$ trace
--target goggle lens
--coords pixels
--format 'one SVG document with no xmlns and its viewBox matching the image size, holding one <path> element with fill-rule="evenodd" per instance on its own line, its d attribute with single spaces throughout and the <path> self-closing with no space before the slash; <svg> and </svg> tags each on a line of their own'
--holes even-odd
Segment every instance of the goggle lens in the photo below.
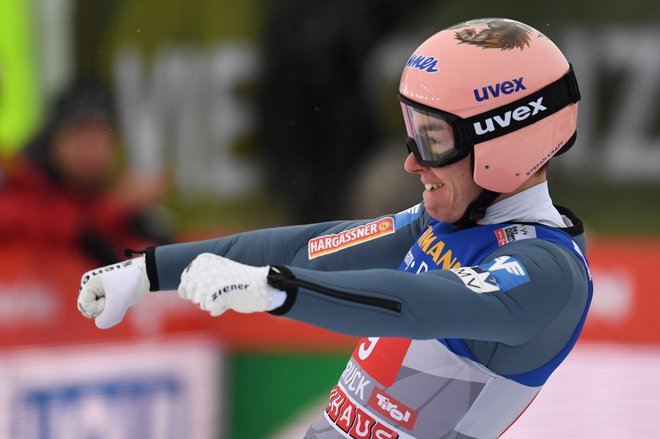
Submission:
<svg viewBox="0 0 660 439">
<path fill-rule="evenodd" d="M 437 113 L 424 110 L 401 102 L 405 125 L 408 136 L 407 147 L 415 156 L 420 165 L 432 167 L 443 166 L 458 161 L 468 154 L 461 154 L 456 147 L 456 140 L 451 120 Z"/>
</svg>

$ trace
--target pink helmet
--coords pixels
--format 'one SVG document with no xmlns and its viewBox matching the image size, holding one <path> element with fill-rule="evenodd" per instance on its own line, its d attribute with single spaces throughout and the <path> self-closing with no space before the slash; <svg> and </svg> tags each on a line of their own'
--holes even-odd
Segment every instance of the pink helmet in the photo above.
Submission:
<svg viewBox="0 0 660 439">
<path fill-rule="evenodd" d="M 498 18 L 485 18 L 464 22 L 443 30 L 428 39 L 417 48 L 405 66 L 400 83 L 400 99 L 408 136 L 408 147 L 422 166 L 441 166 L 458 161 L 474 150 L 474 180 L 480 186 L 493 192 L 504 193 L 512 192 L 553 156 L 571 146 L 575 139 L 579 90 L 571 67 L 559 49 L 538 30 L 517 21 Z"/>
</svg>

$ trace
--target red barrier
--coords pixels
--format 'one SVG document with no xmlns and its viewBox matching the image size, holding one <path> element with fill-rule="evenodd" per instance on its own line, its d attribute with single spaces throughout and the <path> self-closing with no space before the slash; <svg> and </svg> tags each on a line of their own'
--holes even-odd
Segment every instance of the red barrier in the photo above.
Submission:
<svg viewBox="0 0 660 439">
<path fill-rule="evenodd" d="M 85 342 L 153 338 L 165 334 L 207 331 L 232 350 L 292 349 L 297 350 L 346 350 L 354 346 L 355 338 L 340 335 L 318 328 L 265 314 L 242 315 L 230 312 L 218 319 L 201 312 L 189 303 L 181 301 L 175 293 L 159 293 L 149 297 L 129 312 L 123 323 L 107 331 L 98 330 L 91 320 L 83 318 L 76 309 L 76 297 L 81 273 L 91 268 L 88 262 L 75 255 L 51 254 L 26 248 L 2 248 L 0 252 L 0 347 L 27 345 L 54 345 Z M 594 302 L 581 338 L 595 340 L 642 343 L 660 343 L 660 327 L 657 315 L 660 308 L 660 297 L 655 276 L 660 266 L 660 239 L 602 239 L 592 239 L 588 254 L 595 282 Z"/>
<path fill-rule="evenodd" d="M 582 338 L 586 339 L 640 343 L 660 343 L 660 286 L 656 276 L 660 274 L 660 238 L 602 238 L 590 240 L 587 256 L 594 280 L 594 297 Z"/>
</svg>

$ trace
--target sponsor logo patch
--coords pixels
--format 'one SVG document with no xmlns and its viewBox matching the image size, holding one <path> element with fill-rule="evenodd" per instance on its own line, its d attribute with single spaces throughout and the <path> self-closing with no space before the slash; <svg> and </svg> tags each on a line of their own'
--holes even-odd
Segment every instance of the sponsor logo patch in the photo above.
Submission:
<svg viewBox="0 0 660 439">
<path fill-rule="evenodd" d="M 372 408 L 387 419 L 409 430 L 412 430 L 416 421 L 417 416 L 417 412 L 411 409 L 378 388 L 375 388 L 368 402 L 368 406 Z"/>
<path fill-rule="evenodd" d="M 387 217 L 335 234 L 321 236 L 311 239 L 308 243 L 308 257 L 310 260 L 320 256 L 329 254 L 378 238 L 395 233 L 394 220 L 392 217 Z"/>
<path fill-rule="evenodd" d="M 487 270 L 477 266 L 472 267 L 463 267 L 449 270 L 459 277 L 464 284 L 471 290 L 476 293 L 484 293 L 500 291 L 499 286 L 494 276 Z"/>
<path fill-rule="evenodd" d="M 495 234 L 498 241 L 498 245 L 502 246 L 514 241 L 518 240 L 527 239 L 531 239 L 536 238 L 536 230 L 534 226 L 531 226 L 519 224 L 515 224 L 499 229 L 495 230 Z"/>
<path fill-rule="evenodd" d="M 499 291 L 506 291 L 530 281 L 530 278 L 525 268 L 521 262 L 515 258 L 510 256 L 501 256 L 487 263 L 476 266 L 455 268 L 450 270 L 459 277 L 464 284 L 472 291 L 478 293 L 487 293 Z"/>
<path fill-rule="evenodd" d="M 519 106 L 513 110 L 509 110 L 501 114 L 497 114 L 482 121 L 473 122 L 474 133 L 479 136 L 498 130 L 501 128 L 506 128 L 513 124 L 514 126 L 519 122 L 521 122 L 531 117 L 533 118 L 547 110 L 543 104 L 543 95 L 541 97 Z M 545 115 L 541 114 L 539 119 Z"/>
<path fill-rule="evenodd" d="M 507 291 L 517 286 L 521 285 L 530 281 L 530 278 L 525 268 L 521 262 L 515 258 L 510 256 L 501 256 L 488 263 L 480 265 L 480 267 L 489 271 L 495 278 L 497 283 L 502 291 Z"/>
<path fill-rule="evenodd" d="M 432 73 L 438 72 L 437 65 L 439 60 L 432 56 L 428 57 L 424 55 L 418 54 L 413 54 L 407 62 L 407 66 L 413 68 Z"/>
<path fill-rule="evenodd" d="M 447 247 L 445 242 L 441 240 L 434 234 L 431 226 L 429 226 L 425 232 L 419 237 L 417 242 L 422 252 L 429 256 L 432 260 L 439 268 L 444 269 L 457 268 L 461 266 L 461 265 L 457 258 L 453 254 L 451 249 Z M 422 271 L 428 271 L 428 266 L 427 268 Z M 420 272 L 419 268 L 417 272 L 418 274 Z"/>
<path fill-rule="evenodd" d="M 487 100 L 491 97 L 496 98 L 502 94 L 506 95 L 523 90 L 527 90 L 523 83 L 523 77 L 518 78 L 515 78 L 509 81 L 505 81 L 494 85 L 488 85 L 481 88 L 481 90 L 477 89 L 473 90 L 475 99 L 480 102 Z"/>
<path fill-rule="evenodd" d="M 373 417 L 353 402 L 339 386 L 335 386 L 330 393 L 330 401 L 325 411 L 329 421 L 335 424 L 337 428 L 348 434 L 351 438 L 378 439 L 395 439 L 399 438 L 399 433 Z"/>
</svg>

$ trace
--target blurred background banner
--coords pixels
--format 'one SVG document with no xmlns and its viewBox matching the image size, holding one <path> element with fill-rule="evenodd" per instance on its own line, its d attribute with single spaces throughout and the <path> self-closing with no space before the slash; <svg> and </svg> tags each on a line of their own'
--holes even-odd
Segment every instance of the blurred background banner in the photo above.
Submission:
<svg viewBox="0 0 660 439">
<path fill-rule="evenodd" d="M 5 352 L 0 362 L 0 402 L 3 413 L 0 423 L 0 435 L 7 438 L 84 438 L 97 437 L 120 438 L 139 437 L 176 439 L 184 437 L 215 438 L 222 432 L 224 407 L 221 397 L 226 394 L 225 385 L 219 382 L 221 357 L 218 347 L 202 339 L 189 338 L 184 340 L 95 345 L 80 345 L 73 347 L 59 348 L 10 350 Z M 196 402 L 195 410 L 188 409 L 191 400 Z"/>
<path fill-rule="evenodd" d="M 591 2 L 462 2 L 450 0 L 369 1 L 243 0 L 0 0 L 0 434 L 0 438 L 152 438 L 184 437 L 251 438 L 302 437 L 310 418 L 319 415 L 353 348 L 354 339 L 271 316 L 230 314 L 214 320 L 178 299 L 176 293 L 163 293 L 134 308 L 121 325 L 104 332 L 79 315 L 75 305 L 80 274 L 104 261 L 121 260 L 123 247 L 213 237 L 251 228 L 394 213 L 420 202 L 419 180 L 403 171 L 405 133 L 396 96 L 400 72 L 411 51 L 436 30 L 473 17 L 504 16 L 527 22 L 553 39 L 573 64 L 582 92 L 577 143 L 569 153 L 552 161 L 549 179 L 554 201 L 575 211 L 586 223 L 595 288 L 593 306 L 576 350 L 552 377 L 534 405 L 504 437 L 654 437 L 660 429 L 659 406 L 660 293 L 657 280 L 660 255 L 660 3 L 650 0 Z M 97 169 L 105 177 L 82 190 L 71 191 L 71 181 L 92 177 L 67 174 L 44 156 L 64 132 L 82 145 L 116 145 L 115 155 Z M 81 78 L 105 83 L 113 105 L 66 104 L 60 96 Z M 87 119 L 79 134 L 69 132 L 81 109 L 94 109 L 93 124 L 107 123 L 113 138 L 98 138 Z M 147 424 L 111 421 L 110 412 L 143 413 Z M 77 156 L 82 168 L 91 168 L 98 155 Z M 102 193 L 108 204 L 88 202 L 90 193 Z M 44 191 L 38 198 L 25 195 L 34 186 Z M 94 206 L 94 222 L 79 219 Z"/>
</svg>

